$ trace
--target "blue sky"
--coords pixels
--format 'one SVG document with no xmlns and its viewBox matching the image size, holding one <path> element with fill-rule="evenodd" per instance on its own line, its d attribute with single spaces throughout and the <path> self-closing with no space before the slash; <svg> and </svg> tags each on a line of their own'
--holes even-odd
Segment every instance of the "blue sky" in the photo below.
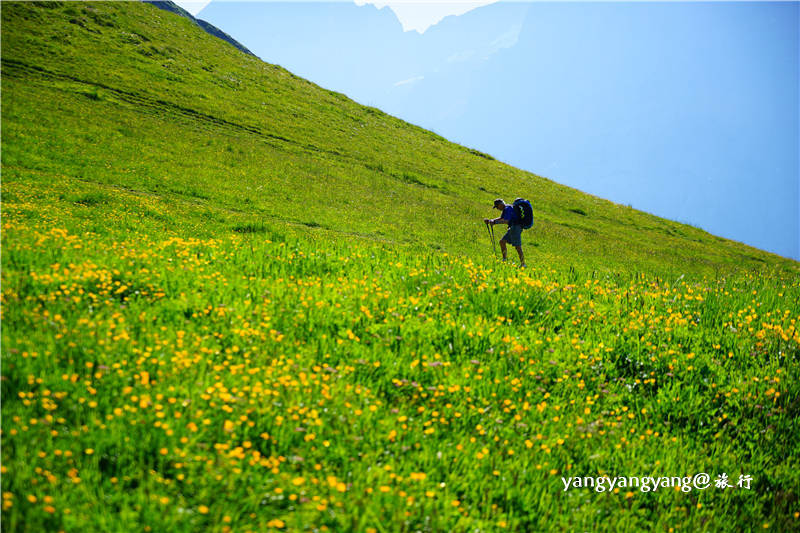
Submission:
<svg viewBox="0 0 800 533">
<path fill-rule="evenodd" d="M 416 4 L 358 5 L 354 2 L 224 2 L 214 0 L 196 15 L 223 29 L 267 62 L 278 64 L 318 84 L 436 132 L 456 142 L 485 151 L 506 162 L 592 194 L 789 257 L 800 259 L 800 15 L 799 2 L 629 3 L 455 3 L 414 10 Z M 509 191 L 509 196 L 524 195 L 524 191 Z M 442 18 L 449 8 L 455 15 Z"/>
</svg>

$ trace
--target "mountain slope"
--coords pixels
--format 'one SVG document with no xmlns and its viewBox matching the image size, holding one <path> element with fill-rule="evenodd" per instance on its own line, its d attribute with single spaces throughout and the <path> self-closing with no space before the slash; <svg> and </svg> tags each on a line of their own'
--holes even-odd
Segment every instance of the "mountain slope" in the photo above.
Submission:
<svg viewBox="0 0 800 533">
<path fill-rule="evenodd" d="M 797 265 L 696 230 L 602 201 L 510 167 L 314 85 L 240 52 L 178 16 L 141 3 L 2 3 L 2 100 L 1 431 L 3 528 L 13 531 L 561 531 L 797 529 L 798 445 L 793 436 L 800 416 L 800 287 Z M 535 200 L 537 225 L 523 237 L 531 269 L 496 262 L 482 222 L 494 196 L 519 192 Z M 702 471 L 742 485 L 737 490 L 693 489 L 691 476 Z M 582 486 L 588 477 L 604 486 Z"/>
<path fill-rule="evenodd" d="M 177 14 L 192 21 L 209 34 L 219 38 L 245 53 L 249 55 L 256 56 L 253 53 L 229 35 L 213 25 L 201 19 L 197 19 L 189 13 L 174 3 L 170 1 L 144 0 L 145 2 L 153 5 L 163 10 Z"/>
<path fill-rule="evenodd" d="M 716 3 L 706 6 L 683 3 L 660 5 L 497 2 L 440 22 L 424 33 L 403 32 L 391 9 L 341 2 L 321 4 L 310 10 L 305 3 L 254 2 L 238 3 L 210 3 L 201 16 L 223 28 L 236 28 L 237 37 L 247 43 L 257 55 L 326 87 L 433 131 L 460 144 L 477 147 L 504 162 L 542 174 L 577 189 L 674 220 L 690 221 L 708 231 L 795 259 L 798 242 L 797 145 L 797 95 L 790 90 L 798 84 L 778 58 L 795 56 L 792 20 L 798 19 L 796 5 L 768 7 Z M 775 52 L 761 56 L 747 51 L 774 47 Z M 782 26 L 770 29 L 771 19 L 784 21 Z"/>
<path fill-rule="evenodd" d="M 356 104 L 343 95 L 324 90 L 279 68 L 217 43 L 190 22 L 145 4 L 5 4 L 3 10 L 4 143 L 3 160 L 7 188 L 14 187 L 8 171 L 34 168 L 52 175 L 164 195 L 205 196 L 209 206 L 235 207 L 254 221 L 266 218 L 289 221 L 346 233 L 350 232 L 485 256 L 492 252 L 481 218 L 493 215 L 490 202 L 496 197 L 529 197 L 535 206 L 536 225 L 524 238 L 533 263 L 570 265 L 580 269 L 603 271 L 633 268 L 665 273 L 711 272 L 732 267 L 758 268 L 766 263 L 795 268 L 796 264 L 692 228 L 604 201 L 508 166 L 373 109 Z M 48 141 L 50 155 L 43 159 L 26 130 L 30 126 Z M 148 146 L 146 152 L 132 146 L 137 143 Z"/>
</svg>

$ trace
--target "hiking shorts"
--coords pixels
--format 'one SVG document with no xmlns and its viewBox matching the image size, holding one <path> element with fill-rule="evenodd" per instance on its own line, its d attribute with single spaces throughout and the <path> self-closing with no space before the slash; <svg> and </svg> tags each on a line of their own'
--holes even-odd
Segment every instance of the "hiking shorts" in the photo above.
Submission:
<svg viewBox="0 0 800 533">
<path fill-rule="evenodd" d="M 502 238 L 505 242 L 511 245 L 516 247 L 521 245 L 521 240 L 522 226 L 517 224 L 512 224 Z"/>
</svg>

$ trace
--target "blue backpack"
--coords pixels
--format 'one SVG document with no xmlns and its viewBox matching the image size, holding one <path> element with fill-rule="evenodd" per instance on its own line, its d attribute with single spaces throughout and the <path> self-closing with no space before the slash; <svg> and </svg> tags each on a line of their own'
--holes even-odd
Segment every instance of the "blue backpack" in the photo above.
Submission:
<svg viewBox="0 0 800 533">
<path fill-rule="evenodd" d="M 518 197 L 513 204 L 514 211 L 516 215 L 518 223 L 522 225 L 523 229 L 530 229 L 533 224 L 533 218 L 532 207 L 529 201 Z"/>
</svg>

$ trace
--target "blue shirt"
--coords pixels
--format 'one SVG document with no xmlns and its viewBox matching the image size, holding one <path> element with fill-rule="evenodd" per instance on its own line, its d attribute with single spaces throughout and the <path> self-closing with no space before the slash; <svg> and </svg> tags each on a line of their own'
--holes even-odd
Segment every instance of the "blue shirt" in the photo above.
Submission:
<svg viewBox="0 0 800 533">
<path fill-rule="evenodd" d="M 514 209 L 512 205 L 506 205 L 502 213 L 501 218 L 505 220 L 509 221 L 509 225 L 517 222 L 517 217 Z"/>
</svg>

